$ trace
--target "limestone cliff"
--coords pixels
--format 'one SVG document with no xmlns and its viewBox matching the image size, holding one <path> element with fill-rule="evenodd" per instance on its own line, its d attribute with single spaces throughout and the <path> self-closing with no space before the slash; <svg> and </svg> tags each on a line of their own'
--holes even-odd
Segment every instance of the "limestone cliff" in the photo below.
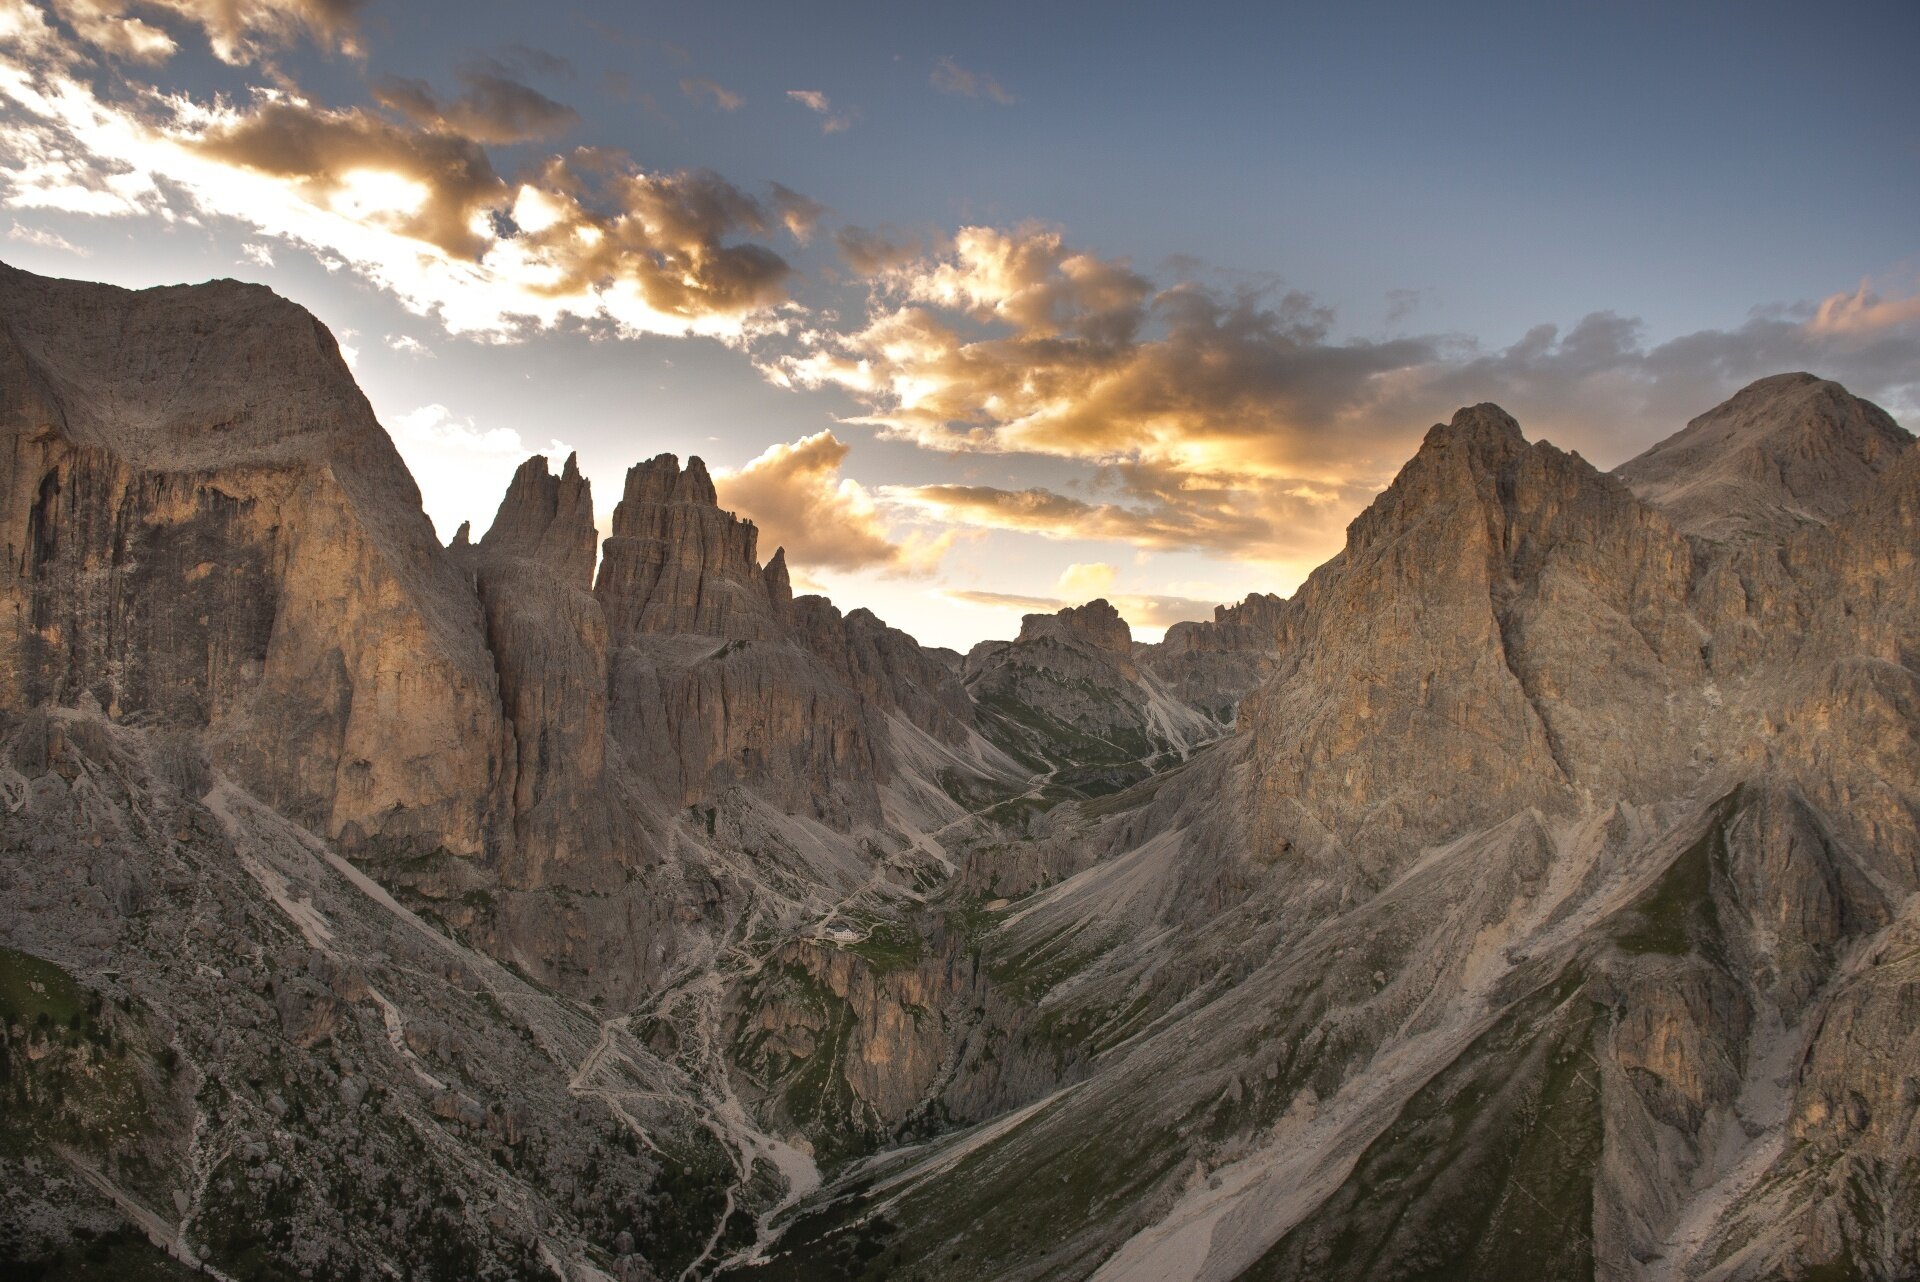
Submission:
<svg viewBox="0 0 1920 1282">
<path fill-rule="evenodd" d="M 0 589 L 0 692 L 9 706 L 91 700 L 113 717 L 152 716 L 206 728 L 218 763 L 289 813 L 323 831 L 480 854 L 498 817 L 504 770 L 498 690 L 474 597 L 435 539 L 410 476 L 353 381 L 330 334 L 312 316 L 261 288 L 228 281 L 141 291 L 41 278 L 0 267 L 0 434 L 0 510 L 8 569 Z"/>
</svg>

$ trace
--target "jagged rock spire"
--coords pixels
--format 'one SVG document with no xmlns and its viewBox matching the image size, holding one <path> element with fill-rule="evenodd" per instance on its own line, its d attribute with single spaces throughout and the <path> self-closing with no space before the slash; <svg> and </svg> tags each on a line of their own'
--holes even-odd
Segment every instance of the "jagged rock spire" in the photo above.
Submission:
<svg viewBox="0 0 1920 1282">
<path fill-rule="evenodd" d="M 775 607 L 756 555 L 757 531 L 753 524 L 719 508 L 713 482 L 702 460 L 692 456 L 683 470 L 673 454 L 661 454 L 629 469 L 622 500 L 616 508 L 596 590 L 603 603 L 616 646 L 641 634 L 711 635 L 745 639 L 773 636 L 778 630 Z"/>
<path fill-rule="evenodd" d="M 478 546 L 490 556 L 514 556 L 542 561 L 566 582 L 585 589 L 591 586 L 597 537 L 593 520 L 590 484 L 580 473 L 576 456 L 570 454 L 559 477 L 552 476 L 546 456 L 534 455 L 520 465 L 498 509 L 493 523 Z"/>
</svg>

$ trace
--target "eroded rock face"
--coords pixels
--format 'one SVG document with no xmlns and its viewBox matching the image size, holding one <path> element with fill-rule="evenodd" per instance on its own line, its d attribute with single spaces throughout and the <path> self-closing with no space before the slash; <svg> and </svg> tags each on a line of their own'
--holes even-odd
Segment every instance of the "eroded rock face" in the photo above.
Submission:
<svg viewBox="0 0 1920 1282">
<path fill-rule="evenodd" d="M 1068 607 L 1052 614 L 1029 614 L 1024 616 L 1017 642 L 1031 642 L 1046 636 L 1114 655 L 1118 661 L 1125 662 L 1131 659 L 1132 641 L 1130 628 L 1114 607 L 1104 599 L 1097 599 L 1079 607 Z"/>
<path fill-rule="evenodd" d="M 410 476 L 352 380 L 329 333 L 311 316 L 262 288 L 226 282 L 134 292 L 0 269 L 1 365 L 6 371 L 0 494 L 9 569 L 0 592 L 0 688 L 13 706 L 92 699 L 113 716 L 152 713 L 206 729 L 218 763 L 318 830 L 480 854 L 498 817 L 497 786 L 504 767 L 497 687 L 473 596 L 434 538 Z"/>
<path fill-rule="evenodd" d="M 169 1185 L 138 1190 L 227 1252 L 214 1202 L 249 1207 L 311 1272 L 424 1269 L 420 1241 L 467 1243 L 488 1273 L 535 1270 L 535 1246 L 626 1276 L 702 1274 L 783 1196 L 774 1177 L 915 1140 L 801 1212 L 756 1274 L 885 1278 L 920 1260 L 957 1279 L 1589 1275 L 1650 1281 L 1913 1275 L 1920 1265 L 1920 1087 L 1912 1070 L 1920 946 L 1920 458 L 1866 406 L 1804 376 L 1763 381 L 1613 477 L 1524 434 L 1493 405 L 1461 410 L 1352 526 L 1347 547 L 1288 600 L 1260 596 L 1141 647 L 1105 602 L 1041 617 L 962 660 L 816 597 L 794 598 L 782 553 L 760 566 L 752 526 L 719 509 L 703 467 L 664 456 L 631 472 L 597 583 L 587 483 L 530 459 L 483 537 L 436 546 L 401 467 L 310 316 L 232 284 L 137 295 L 0 274 L 0 540 L 0 924 L 122 1009 L 141 1097 L 170 1114 L 149 1145 Z M 38 1101 L 49 1070 L 110 1068 L 112 1044 L 8 1026 L 3 1049 Z M 225 1090 L 217 1117 L 161 1063 L 159 1030 Z M 190 1171 L 197 1133 L 227 1154 L 210 1184 Z M 1004 770 L 983 731 L 1030 758 Z"/>
<path fill-rule="evenodd" d="M 607 711 L 608 629 L 600 603 L 591 592 L 596 536 L 589 485 L 570 455 L 560 476 L 552 476 L 544 456 L 534 456 L 518 469 L 490 528 L 477 546 L 455 553 L 468 569 L 483 607 L 489 647 L 497 666 L 510 740 L 512 843 L 502 860 L 504 883 L 524 890 L 541 886 L 557 876 L 582 888 L 615 886 L 632 858 L 631 821 L 622 815 L 616 787 L 607 775 Z"/>
<path fill-rule="evenodd" d="M 1219 734 L 1219 723 L 1173 694 L 1157 676 L 1137 665 L 1129 626 L 1105 599 L 1047 614 L 1024 615 L 1020 635 L 1012 642 L 981 642 L 968 653 L 961 672 L 984 733 L 1018 759 L 1059 771 L 1093 769 L 1114 783 L 1133 782 L 1126 773 L 1165 752 L 1180 755 Z"/>
<path fill-rule="evenodd" d="M 1169 627 L 1161 644 L 1135 646 L 1136 661 L 1159 677 L 1179 698 L 1225 724 L 1233 720 L 1242 699 L 1266 680 L 1277 664 L 1285 600 L 1277 595 L 1254 593 L 1235 606 L 1217 606 L 1212 621 L 1182 621 Z"/>
<path fill-rule="evenodd" d="M 1350 527 L 1348 547 L 1308 579 L 1287 607 L 1277 675 L 1241 707 L 1273 842 L 1305 850 L 1332 843 L 1385 856 L 1531 806 L 1561 811 L 1583 787 L 1616 796 L 1688 761 L 1701 662 L 1697 633 L 1685 610 L 1693 558 L 1686 540 L 1618 483 L 1546 443 L 1529 444 L 1506 413 L 1483 404 L 1434 429 L 1395 482 Z"/>
</svg>

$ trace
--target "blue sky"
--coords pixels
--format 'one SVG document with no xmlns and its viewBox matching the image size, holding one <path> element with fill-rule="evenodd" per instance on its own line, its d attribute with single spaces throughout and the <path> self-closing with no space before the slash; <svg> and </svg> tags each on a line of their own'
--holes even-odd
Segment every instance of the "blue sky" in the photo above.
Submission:
<svg viewBox="0 0 1920 1282">
<path fill-rule="evenodd" d="M 724 494 L 788 551 L 803 581 L 946 645 L 1011 633 L 1021 610 L 1106 593 L 1146 635 L 1252 590 L 1290 591 L 1435 422 L 1466 401 L 1499 400 L 1528 428 L 1611 467 L 1758 375 L 1801 367 L 1841 379 L 1913 426 L 1920 406 L 1920 91 L 1911 70 L 1920 24 L 1915 5 L 1280 6 L 419 4 L 340 0 L 0 0 L 0 256 L 33 270 L 139 285 L 228 275 L 263 281 L 311 308 L 340 336 L 446 535 L 462 518 L 484 527 L 512 466 L 529 451 L 576 449 L 606 509 L 628 464 L 663 450 L 707 457 Z"/>
</svg>

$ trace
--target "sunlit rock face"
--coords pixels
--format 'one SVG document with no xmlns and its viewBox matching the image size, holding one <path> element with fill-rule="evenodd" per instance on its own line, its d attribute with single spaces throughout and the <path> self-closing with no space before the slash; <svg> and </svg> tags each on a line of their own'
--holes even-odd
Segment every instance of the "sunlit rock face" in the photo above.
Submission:
<svg viewBox="0 0 1920 1282">
<path fill-rule="evenodd" d="M 437 544 L 410 476 L 353 381 L 329 333 L 306 312 L 259 287 L 230 282 L 133 292 L 0 270 L 6 442 L 0 476 L 9 564 L 0 604 L 7 616 L 0 652 L 0 687 L 11 706 L 90 699 L 111 716 L 158 715 L 205 727 L 217 762 L 287 811 L 331 836 L 349 832 L 479 854 L 500 812 L 503 744 L 497 685 L 473 595 Z"/>
<path fill-rule="evenodd" d="M 752 524 L 718 508 L 714 487 L 700 458 L 691 458 L 683 471 L 676 457 L 664 454 L 630 468 L 623 497 L 615 509 L 596 590 L 607 613 L 615 644 L 622 645 L 646 635 L 707 635 L 736 640 L 769 639 L 780 631 L 775 592 L 756 559 L 757 532 Z"/>
</svg>

